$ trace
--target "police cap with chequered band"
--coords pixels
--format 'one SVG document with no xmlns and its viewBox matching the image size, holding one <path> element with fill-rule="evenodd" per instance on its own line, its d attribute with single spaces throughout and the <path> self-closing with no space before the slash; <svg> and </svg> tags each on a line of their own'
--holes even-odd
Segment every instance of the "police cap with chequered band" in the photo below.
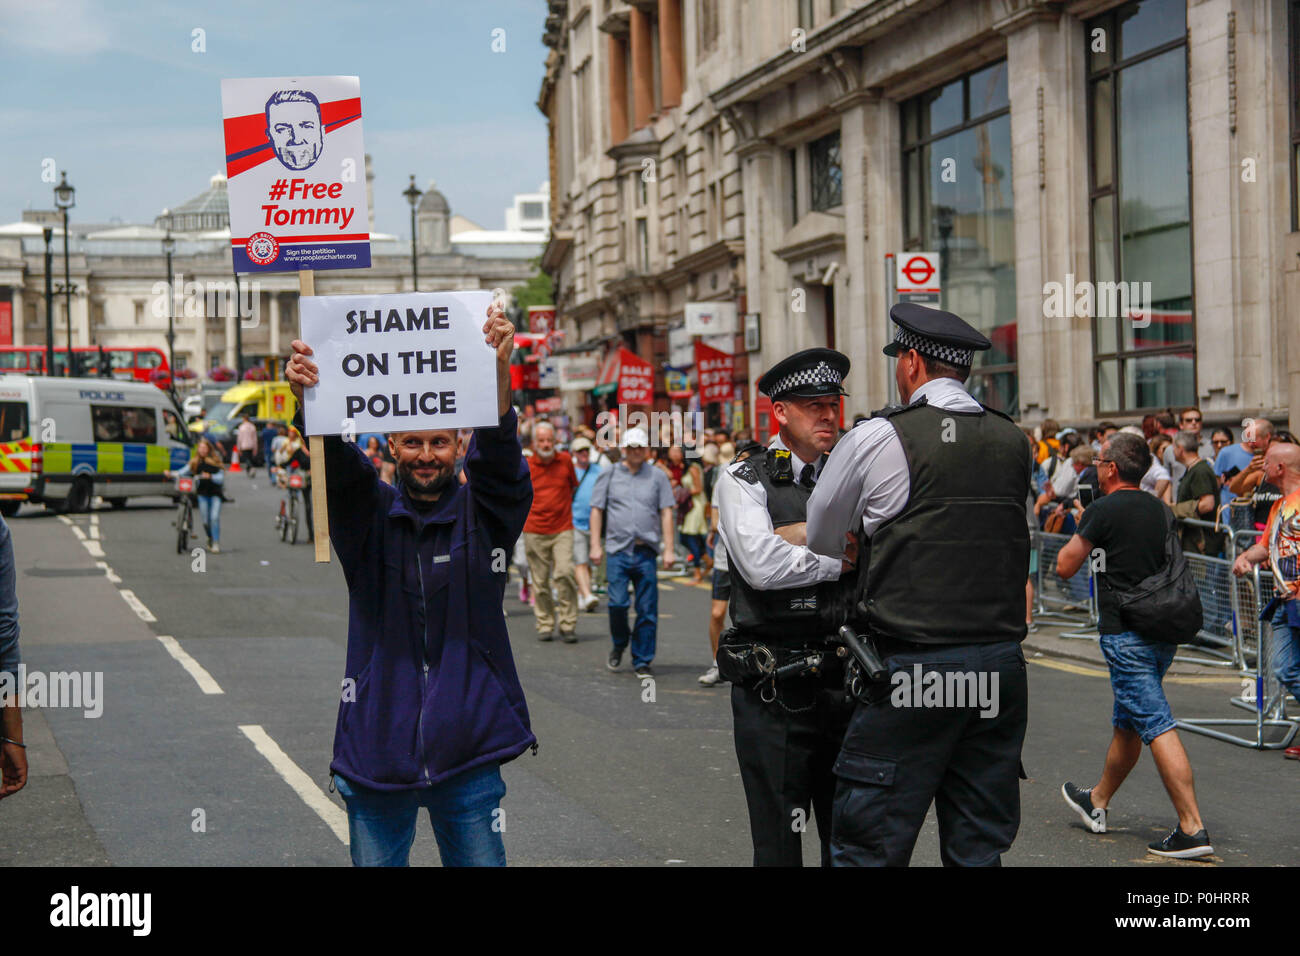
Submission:
<svg viewBox="0 0 1300 956">
<path fill-rule="evenodd" d="M 841 385 L 850 368 L 849 357 L 835 350 L 826 348 L 810 348 L 787 357 L 767 371 L 758 381 L 758 390 L 774 401 L 790 397 L 815 397 L 831 395 L 847 395 Z"/>
<path fill-rule="evenodd" d="M 895 356 L 909 349 L 914 349 L 922 354 L 952 365 L 968 367 L 973 364 L 973 352 L 991 348 L 992 343 L 976 329 L 954 314 L 913 303 L 898 303 L 890 309 L 890 318 L 897 326 L 894 340 L 883 349 L 885 355 Z"/>
</svg>

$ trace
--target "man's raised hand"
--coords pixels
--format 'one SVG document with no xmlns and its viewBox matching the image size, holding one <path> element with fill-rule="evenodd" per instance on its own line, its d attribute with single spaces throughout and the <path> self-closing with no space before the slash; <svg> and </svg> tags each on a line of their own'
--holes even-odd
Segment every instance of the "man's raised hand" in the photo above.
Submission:
<svg viewBox="0 0 1300 956">
<path fill-rule="evenodd" d="M 296 338 L 291 344 L 293 353 L 286 364 L 285 375 L 291 386 L 291 390 L 298 401 L 303 402 L 303 388 L 315 386 L 319 382 L 318 367 L 307 357 L 314 354 L 312 348 Z"/>
</svg>

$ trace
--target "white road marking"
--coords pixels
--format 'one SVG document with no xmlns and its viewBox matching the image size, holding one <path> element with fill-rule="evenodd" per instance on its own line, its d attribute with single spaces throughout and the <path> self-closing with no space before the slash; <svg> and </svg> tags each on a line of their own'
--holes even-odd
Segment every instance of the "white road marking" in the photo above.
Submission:
<svg viewBox="0 0 1300 956">
<path fill-rule="evenodd" d="M 159 635 L 157 638 L 167 650 L 196 681 L 203 693 L 212 695 L 225 693 L 208 671 L 181 647 L 178 641 L 172 636 Z"/>
<path fill-rule="evenodd" d="M 86 540 L 86 536 L 79 526 L 72 524 L 71 527 L 73 532 L 79 540 L 84 541 Z"/>
<path fill-rule="evenodd" d="M 64 515 L 58 515 L 57 519 L 64 524 L 71 526 L 73 523 L 70 518 Z"/>
<path fill-rule="evenodd" d="M 119 592 L 123 598 L 141 619 L 147 622 L 155 622 L 156 618 L 149 610 L 136 596 L 132 590 L 126 589 L 119 589 Z"/>
<path fill-rule="evenodd" d="M 98 540 L 100 536 L 99 533 L 99 528 L 97 524 L 92 524 L 88 529 L 88 537 L 94 540 Z"/>
<path fill-rule="evenodd" d="M 122 580 L 105 561 L 96 561 L 96 566 L 103 569 L 108 580 L 112 583 L 121 583 Z"/>
<path fill-rule="evenodd" d="M 101 558 L 106 556 L 99 542 L 92 540 L 85 540 L 81 543 L 93 557 Z"/>
<path fill-rule="evenodd" d="M 349 831 L 347 817 L 344 811 L 331 801 L 309 776 L 282 750 L 260 725 L 240 725 L 239 729 L 299 796 L 326 824 L 346 847 L 349 843 Z"/>
</svg>

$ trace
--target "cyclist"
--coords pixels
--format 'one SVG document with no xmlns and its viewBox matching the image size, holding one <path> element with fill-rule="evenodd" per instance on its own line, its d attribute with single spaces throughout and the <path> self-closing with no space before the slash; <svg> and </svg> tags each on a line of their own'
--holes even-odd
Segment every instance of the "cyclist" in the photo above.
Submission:
<svg viewBox="0 0 1300 956">
<path fill-rule="evenodd" d="M 195 492 L 208 541 L 208 549 L 213 553 L 220 553 L 219 539 L 220 535 L 220 514 L 222 499 L 222 487 L 224 483 L 224 462 L 215 445 L 206 438 L 200 438 L 189 462 L 179 472 L 165 472 L 167 478 L 189 476 L 197 477 Z"/>
<path fill-rule="evenodd" d="M 282 449 L 281 455 L 286 476 L 291 471 L 297 471 L 303 475 L 302 504 L 306 517 L 309 541 L 314 541 L 314 532 L 310 493 L 311 485 L 310 469 L 311 465 L 308 448 L 297 428 L 290 425 L 288 429 L 288 439 Z M 287 486 L 287 478 L 282 478 L 282 486 Z"/>
</svg>

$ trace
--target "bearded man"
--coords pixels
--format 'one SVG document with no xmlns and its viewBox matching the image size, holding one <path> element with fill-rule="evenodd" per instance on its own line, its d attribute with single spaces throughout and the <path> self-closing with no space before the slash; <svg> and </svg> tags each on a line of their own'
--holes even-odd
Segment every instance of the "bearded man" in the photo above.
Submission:
<svg viewBox="0 0 1300 956">
<path fill-rule="evenodd" d="M 420 807 L 428 809 L 444 865 L 505 865 L 499 804 L 506 791 L 499 767 L 537 744 L 513 660 L 502 607 L 509 557 L 530 510 L 532 490 L 509 397 L 509 365 L 514 329 L 496 304 L 482 330 L 497 353 L 498 425 L 475 430 L 465 458 L 466 484 L 454 480 L 458 436 L 454 429 L 396 432 L 387 437 L 398 475 L 395 487 L 382 482 L 363 450 L 332 435 L 324 438 L 330 535 L 349 589 L 350 606 L 347 657 L 330 771 L 347 805 L 352 862 L 359 866 L 406 866 Z M 296 340 L 285 373 L 302 408 L 303 389 L 319 383 L 311 346 Z"/>
</svg>

